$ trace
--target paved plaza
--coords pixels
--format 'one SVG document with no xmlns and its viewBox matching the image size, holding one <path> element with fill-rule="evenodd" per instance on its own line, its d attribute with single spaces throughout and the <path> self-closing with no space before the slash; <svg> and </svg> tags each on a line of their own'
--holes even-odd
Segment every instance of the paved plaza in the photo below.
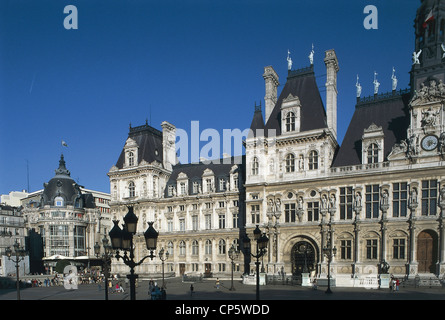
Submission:
<svg viewBox="0 0 445 320">
<path fill-rule="evenodd" d="M 445 288 L 439 287 L 400 287 L 399 291 L 393 292 L 387 289 L 343 288 L 332 287 L 332 294 L 326 294 L 326 287 L 319 287 L 316 291 L 310 287 L 287 285 L 268 285 L 260 287 L 260 300 L 388 300 L 445 300 Z M 228 301 L 251 300 L 256 300 L 256 285 L 244 285 L 239 280 L 234 282 L 235 290 L 231 290 L 231 279 L 224 279 L 220 281 L 220 289 L 216 288 L 214 279 L 204 280 L 200 282 L 183 282 L 180 278 L 166 279 L 166 300 L 187 300 L 191 301 L 208 300 L 224 300 Z M 20 293 L 21 300 L 105 300 L 104 287 L 96 284 L 80 284 L 77 290 L 67 290 L 62 286 L 21 288 Z M 149 280 L 140 280 L 137 285 L 136 300 L 151 300 L 148 294 Z M 130 300 L 128 284 L 123 282 L 124 293 L 109 293 L 108 300 Z M 17 300 L 17 292 L 13 289 L 0 290 L 0 300 Z M 194 293 L 190 294 L 190 287 L 193 283 Z"/>
</svg>

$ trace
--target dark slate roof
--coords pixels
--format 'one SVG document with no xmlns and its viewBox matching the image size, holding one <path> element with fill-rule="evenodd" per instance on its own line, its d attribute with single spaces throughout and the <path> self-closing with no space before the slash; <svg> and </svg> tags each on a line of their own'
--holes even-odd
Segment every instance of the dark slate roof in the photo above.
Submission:
<svg viewBox="0 0 445 320">
<path fill-rule="evenodd" d="M 401 92 L 394 94 L 384 94 L 375 98 L 368 98 L 361 102 L 357 103 L 353 116 L 340 148 L 333 162 L 333 167 L 361 164 L 362 143 L 361 142 L 364 131 L 372 124 L 382 127 L 384 135 L 384 159 L 386 162 L 388 156 L 391 151 L 394 144 L 406 139 L 407 129 L 410 122 L 408 105 L 411 94 L 406 92 Z"/>
<path fill-rule="evenodd" d="M 138 163 L 144 160 L 151 164 L 155 160 L 163 164 L 163 143 L 162 132 L 152 127 L 147 124 L 140 126 L 132 128 L 130 125 L 130 131 L 128 137 L 133 139 L 139 147 L 138 156 Z M 125 161 L 125 154 L 123 148 L 116 165 L 121 170 Z"/>
<path fill-rule="evenodd" d="M 237 156 L 239 157 L 234 157 L 222 159 L 219 159 L 221 163 L 209 163 L 207 164 L 202 162 L 189 164 L 180 164 L 173 166 L 173 170 L 171 175 L 166 185 L 170 185 L 172 184 L 176 185 L 176 181 L 180 173 L 185 173 L 187 176 L 189 181 L 200 181 L 202 184 L 202 176 L 205 170 L 209 169 L 213 171 L 215 178 L 223 177 L 228 178 L 230 175 L 230 171 L 233 166 L 236 165 L 238 166 L 238 170 L 240 177 L 244 177 L 244 172 L 243 168 L 244 166 L 245 156 Z M 189 182 L 189 187 L 188 194 L 193 194 L 192 192 L 193 184 Z M 165 188 L 164 196 L 168 198 L 168 188 Z M 215 182 L 215 187 L 218 188 L 216 181 Z M 231 163 L 224 163 L 229 162 Z"/>
<path fill-rule="evenodd" d="M 287 81 L 265 126 L 266 131 L 270 129 L 275 129 L 277 135 L 281 135 L 281 105 L 283 100 L 287 98 L 291 94 L 299 97 L 301 104 L 301 122 L 300 131 L 306 131 L 323 128 L 327 128 L 326 112 L 322 101 L 313 70 L 313 66 L 307 68 L 294 71 L 289 71 Z"/>
<path fill-rule="evenodd" d="M 261 106 L 255 106 L 255 110 L 253 118 L 251 123 L 250 130 L 251 130 L 248 135 L 248 138 L 255 137 L 257 133 L 261 133 L 256 131 L 258 130 L 264 130 L 261 132 L 264 132 L 265 126 L 263 117 L 261 109 Z"/>
</svg>

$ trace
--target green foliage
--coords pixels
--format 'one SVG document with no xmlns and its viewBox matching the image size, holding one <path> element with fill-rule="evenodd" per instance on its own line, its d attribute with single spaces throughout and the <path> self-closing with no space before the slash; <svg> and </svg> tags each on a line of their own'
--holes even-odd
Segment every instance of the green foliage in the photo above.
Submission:
<svg viewBox="0 0 445 320">
<path fill-rule="evenodd" d="M 59 273 L 63 273 L 64 268 L 68 265 L 70 265 L 70 262 L 67 260 L 59 260 L 56 264 L 55 271 Z"/>
</svg>

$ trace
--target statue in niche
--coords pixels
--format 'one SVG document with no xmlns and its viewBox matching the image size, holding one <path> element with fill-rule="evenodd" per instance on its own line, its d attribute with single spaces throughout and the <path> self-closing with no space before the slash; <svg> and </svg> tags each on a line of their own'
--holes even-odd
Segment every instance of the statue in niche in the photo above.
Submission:
<svg viewBox="0 0 445 320">
<path fill-rule="evenodd" d="M 323 195 L 322 198 L 322 209 L 327 209 L 328 207 L 327 199 L 326 195 Z"/>
<path fill-rule="evenodd" d="M 426 110 L 422 111 L 422 118 L 421 123 L 422 121 L 422 126 L 431 126 L 435 125 L 437 116 L 439 114 L 438 112 L 434 112 L 431 107 Z"/>
<path fill-rule="evenodd" d="M 281 212 L 281 202 L 279 198 L 277 198 L 275 203 L 276 205 L 276 212 Z"/>
<path fill-rule="evenodd" d="M 361 199 L 361 194 L 360 192 L 356 192 L 355 201 L 355 208 L 361 208 L 362 206 L 361 201 L 362 197 Z"/>
<path fill-rule="evenodd" d="M 275 207 L 274 203 L 272 199 L 269 199 L 268 203 L 268 207 L 267 212 L 275 212 Z"/>
<path fill-rule="evenodd" d="M 411 205 L 416 204 L 418 203 L 417 196 L 417 188 L 413 187 L 410 193 L 410 197 L 409 202 Z"/>
<path fill-rule="evenodd" d="M 330 197 L 329 203 L 329 207 L 331 208 L 335 208 L 336 198 L 335 200 L 335 196 L 333 193 Z"/>
</svg>

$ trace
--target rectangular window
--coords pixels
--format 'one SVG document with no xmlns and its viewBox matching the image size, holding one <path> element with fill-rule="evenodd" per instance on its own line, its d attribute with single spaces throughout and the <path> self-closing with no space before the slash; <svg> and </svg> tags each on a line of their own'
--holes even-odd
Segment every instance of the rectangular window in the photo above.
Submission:
<svg viewBox="0 0 445 320">
<path fill-rule="evenodd" d="M 296 205 L 295 203 L 291 203 L 289 204 L 285 204 L 285 222 L 295 222 L 296 220 Z"/>
<path fill-rule="evenodd" d="M 370 185 L 366 186 L 366 218 L 378 218 L 379 216 L 379 185 Z"/>
<path fill-rule="evenodd" d="M 371 240 L 366 240 L 366 258 L 369 259 L 377 259 L 378 253 L 378 240 L 376 239 L 369 239 Z"/>
<path fill-rule="evenodd" d="M 393 217 L 406 217 L 407 215 L 407 206 L 408 184 L 405 182 L 401 183 L 393 183 Z"/>
<path fill-rule="evenodd" d="M 341 240 L 341 259 L 344 260 L 350 260 L 352 256 L 352 241 L 350 240 Z"/>
<path fill-rule="evenodd" d="M 225 229 L 225 214 L 220 214 L 219 217 L 219 228 L 221 229 Z"/>
<path fill-rule="evenodd" d="M 212 215 L 208 214 L 206 215 L 205 216 L 205 228 L 207 229 L 211 229 L 212 225 L 211 220 L 211 216 Z"/>
<path fill-rule="evenodd" d="M 168 219 L 167 222 L 167 230 L 168 232 L 172 232 L 173 230 L 173 221 L 172 219 Z"/>
<path fill-rule="evenodd" d="M 179 223 L 180 231 L 185 231 L 185 220 L 186 219 L 182 218 L 180 220 L 179 218 Z"/>
<path fill-rule="evenodd" d="M 308 202 L 308 211 L 307 209 L 308 217 L 308 221 L 319 221 L 319 203 L 318 201 L 316 202 Z"/>
<path fill-rule="evenodd" d="M 256 224 L 260 223 L 260 212 L 259 205 L 252 205 L 251 208 L 251 212 L 252 224 Z"/>
<path fill-rule="evenodd" d="M 437 209 L 437 180 L 425 180 L 427 181 L 422 181 L 422 215 L 436 215 Z"/>
<path fill-rule="evenodd" d="M 352 219 L 353 217 L 353 191 L 352 187 L 341 187 L 340 190 L 340 218 L 341 220 Z"/>
<path fill-rule="evenodd" d="M 233 212 L 232 217 L 232 228 L 238 228 L 238 212 Z"/>
<path fill-rule="evenodd" d="M 198 221 L 198 217 L 199 216 L 195 215 L 193 216 L 192 217 L 192 229 L 193 231 L 197 231 L 199 227 Z"/>
<path fill-rule="evenodd" d="M 393 259 L 405 259 L 405 250 L 406 246 L 405 243 L 405 239 L 394 239 L 393 242 Z"/>
</svg>

